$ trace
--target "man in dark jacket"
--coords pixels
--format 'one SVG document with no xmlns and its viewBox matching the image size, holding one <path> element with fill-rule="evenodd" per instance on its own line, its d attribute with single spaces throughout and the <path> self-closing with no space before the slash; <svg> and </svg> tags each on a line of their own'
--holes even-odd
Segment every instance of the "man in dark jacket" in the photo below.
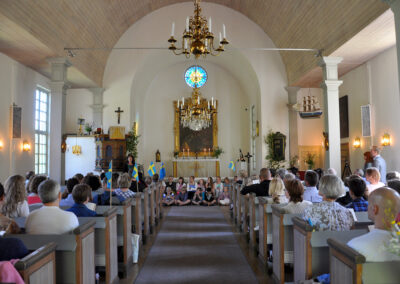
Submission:
<svg viewBox="0 0 400 284">
<path fill-rule="evenodd" d="M 260 171 L 259 179 L 260 177 L 260 183 L 247 186 L 242 189 L 240 193 L 243 195 L 245 195 L 249 193 L 255 193 L 257 197 L 258 196 L 268 196 L 269 186 L 271 178 L 271 174 L 268 168 L 262 168 Z"/>
</svg>

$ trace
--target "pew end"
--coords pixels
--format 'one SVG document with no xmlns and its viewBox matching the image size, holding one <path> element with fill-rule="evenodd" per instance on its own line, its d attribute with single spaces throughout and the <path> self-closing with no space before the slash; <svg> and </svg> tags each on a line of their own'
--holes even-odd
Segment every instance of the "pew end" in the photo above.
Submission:
<svg viewBox="0 0 400 284">
<path fill-rule="evenodd" d="M 35 284 L 39 284 L 46 283 L 51 284 L 56 283 L 56 256 L 55 252 L 57 244 L 53 242 L 39 248 L 17 262 L 14 266 L 26 283 Z"/>
</svg>

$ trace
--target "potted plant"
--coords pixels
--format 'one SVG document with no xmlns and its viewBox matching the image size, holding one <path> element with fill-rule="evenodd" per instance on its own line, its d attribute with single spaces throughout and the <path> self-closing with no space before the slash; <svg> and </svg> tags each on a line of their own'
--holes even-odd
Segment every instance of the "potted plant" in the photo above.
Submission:
<svg viewBox="0 0 400 284">
<path fill-rule="evenodd" d="M 173 155 L 175 159 L 178 158 L 179 154 L 179 153 L 180 152 L 175 150 L 173 153 Z"/>
<path fill-rule="evenodd" d="M 87 123 L 85 125 L 85 130 L 87 133 L 87 135 L 90 135 L 93 129 L 93 126 L 91 124 Z"/>
<path fill-rule="evenodd" d="M 138 155 L 137 148 L 139 141 L 139 139 L 140 135 L 137 135 L 136 133 L 135 126 L 133 126 L 132 130 L 129 132 L 126 138 L 126 144 L 127 154 L 130 154 L 134 157 L 135 161 Z"/>
<path fill-rule="evenodd" d="M 308 166 L 309 171 L 310 170 L 314 168 L 315 164 L 315 160 L 316 156 L 315 154 L 307 153 L 305 160 L 305 162 Z"/>
<path fill-rule="evenodd" d="M 214 148 L 213 155 L 215 158 L 219 158 L 220 155 L 224 153 L 223 149 L 219 147 L 215 147 L 217 148 Z"/>
</svg>

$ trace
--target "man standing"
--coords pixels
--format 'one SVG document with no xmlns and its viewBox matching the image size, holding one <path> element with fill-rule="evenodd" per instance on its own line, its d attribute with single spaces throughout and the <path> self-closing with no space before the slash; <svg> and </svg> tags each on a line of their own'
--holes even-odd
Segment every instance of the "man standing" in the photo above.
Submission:
<svg viewBox="0 0 400 284">
<path fill-rule="evenodd" d="M 270 181 L 271 179 L 271 174 L 268 168 L 262 168 L 260 171 L 259 179 L 260 177 L 260 183 L 247 186 L 242 189 L 240 193 L 243 195 L 245 195 L 249 193 L 255 193 L 257 197 L 258 196 L 267 196 L 268 194 Z"/>
<path fill-rule="evenodd" d="M 380 150 L 377 146 L 373 146 L 371 149 L 371 155 L 373 159 L 373 166 L 377 168 L 379 170 L 380 174 L 380 181 L 384 183 L 386 183 L 386 163 L 384 159 L 380 156 Z"/>
</svg>

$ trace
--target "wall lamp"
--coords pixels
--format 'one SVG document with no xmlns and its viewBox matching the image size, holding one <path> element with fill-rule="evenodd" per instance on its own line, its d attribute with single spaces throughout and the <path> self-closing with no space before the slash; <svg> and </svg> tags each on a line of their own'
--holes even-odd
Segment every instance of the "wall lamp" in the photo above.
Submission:
<svg viewBox="0 0 400 284">
<path fill-rule="evenodd" d="M 354 140 L 353 145 L 354 148 L 361 148 L 361 139 L 358 137 L 357 136 Z"/>
<path fill-rule="evenodd" d="M 29 152 L 31 150 L 31 146 L 29 142 L 26 140 L 24 140 L 22 146 L 23 153 L 24 152 Z"/>
<path fill-rule="evenodd" d="M 387 133 L 385 133 L 382 137 L 381 141 L 381 145 L 384 146 L 390 146 L 391 144 L 391 138 L 389 134 Z"/>
<path fill-rule="evenodd" d="M 2 140 L 0 140 L 0 149 L 1 151 L 4 147 L 4 144 Z"/>
</svg>

